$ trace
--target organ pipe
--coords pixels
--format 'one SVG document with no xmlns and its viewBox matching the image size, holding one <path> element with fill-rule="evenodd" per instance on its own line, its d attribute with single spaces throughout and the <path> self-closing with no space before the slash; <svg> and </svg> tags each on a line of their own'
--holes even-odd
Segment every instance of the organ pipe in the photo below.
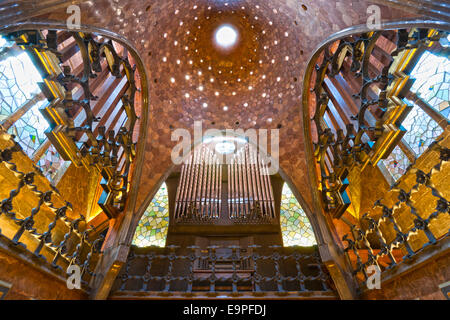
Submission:
<svg viewBox="0 0 450 320">
<path fill-rule="evenodd" d="M 231 157 L 229 164 L 221 164 L 216 153 L 205 145 L 196 148 L 188 157 L 181 167 L 180 180 L 176 194 L 175 213 L 176 219 L 180 221 L 204 221 L 221 218 L 223 207 L 229 212 L 225 212 L 229 218 L 238 222 L 247 219 L 275 219 L 275 214 L 273 192 L 269 177 L 267 164 L 252 145 L 246 144 Z M 228 181 L 224 197 L 226 203 L 222 207 L 222 187 L 223 179 L 222 172 L 225 165 L 228 170 Z"/>
</svg>

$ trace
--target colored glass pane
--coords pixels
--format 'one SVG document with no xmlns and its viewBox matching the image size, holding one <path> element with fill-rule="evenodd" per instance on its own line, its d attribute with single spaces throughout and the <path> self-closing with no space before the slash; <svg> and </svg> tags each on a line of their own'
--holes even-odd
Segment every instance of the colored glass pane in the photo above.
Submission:
<svg viewBox="0 0 450 320">
<path fill-rule="evenodd" d="M 36 95 L 41 92 L 38 83 L 44 81 L 30 58 L 25 51 L 17 55 L 12 55 L 1 61 L 0 62 L 0 122 L 6 119 L 29 101 Z M 33 105 L 29 110 L 8 129 L 8 133 L 13 134 L 16 140 L 28 156 L 32 158 L 37 149 L 45 142 L 47 138 L 44 132 L 50 126 L 39 109 L 45 107 L 48 102 L 47 100 L 42 100 Z M 54 147 L 50 146 L 39 159 L 36 164 L 40 167 L 44 174 L 52 183 L 56 184 L 71 162 L 64 161 Z M 0 36 L 0 52 L 6 50 L 13 46 L 15 42 L 9 42 Z"/>
<path fill-rule="evenodd" d="M 42 156 L 37 163 L 38 167 L 42 170 L 47 179 L 56 185 L 69 166 L 71 161 L 64 161 L 53 145 L 51 145 Z"/>
<path fill-rule="evenodd" d="M 48 127 L 48 123 L 43 116 L 39 110 L 39 108 L 43 106 L 49 102 L 44 100 L 39 102 L 35 105 L 28 111 L 18 120 L 14 124 L 8 131 L 10 134 L 14 134 L 16 136 L 16 140 L 21 146 L 26 154 L 31 158 L 36 150 L 45 142 L 46 138 L 45 131 Z"/>
<path fill-rule="evenodd" d="M 155 246 L 164 247 L 165 245 L 169 223 L 169 214 L 168 193 L 166 184 L 164 182 L 144 213 L 137 227 L 133 240 L 133 244 L 139 247 Z"/>
<path fill-rule="evenodd" d="M 411 88 L 411 91 L 416 93 L 419 97 L 449 120 L 450 118 L 450 106 L 449 102 L 450 78 L 450 61 L 447 57 L 439 56 L 428 51 L 425 51 L 410 74 L 416 80 Z"/>
<path fill-rule="evenodd" d="M 316 241 L 312 227 L 304 211 L 295 197 L 288 185 L 285 183 L 282 190 L 282 194 L 280 212 L 280 222 L 283 241 L 284 246 L 311 246 L 316 244 Z"/>
<path fill-rule="evenodd" d="M 397 180 L 404 174 L 411 163 L 405 154 L 400 148 L 399 146 L 396 146 L 389 156 L 388 155 L 387 159 L 383 160 L 384 165 L 395 181 Z"/>
<path fill-rule="evenodd" d="M 413 108 L 405 119 L 402 123 L 403 126 L 407 131 L 403 138 L 403 139 L 411 148 L 415 152 L 416 156 L 420 156 L 437 137 L 442 134 L 443 130 L 439 125 L 418 106 L 414 104 Z M 408 103 L 413 104 L 412 101 Z"/>
<path fill-rule="evenodd" d="M 43 80 L 25 51 L 17 56 L 12 56 L 0 62 L 0 121 L 2 121 L 19 108 L 40 91 L 39 87 L 37 83 Z"/>
</svg>

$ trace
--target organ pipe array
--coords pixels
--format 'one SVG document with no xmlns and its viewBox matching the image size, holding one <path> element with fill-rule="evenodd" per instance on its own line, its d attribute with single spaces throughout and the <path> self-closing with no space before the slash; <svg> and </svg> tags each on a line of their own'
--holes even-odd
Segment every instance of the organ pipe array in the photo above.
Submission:
<svg viewBox="0 0 450 320">
<path fill-rule="evenodd" d="M 223 215 L 236 222 L 253 221 L 269 221 L 275 218 L 274 200 L 267 162 L 260 155 L 250 144 L 246 144 L 232 155 L 225 164 L 221 164 L 219 156 L 206 143 L 195 149 L 181 167 L 181 174 L 176 196 L 175 211 L 175 217 L 178 222 L 210 221 L 221 217 L 221 213 L 226 210 Z M 227 175 L 227 185 L 222 198 L 222 189 L 223 173 Z"/>
<path fill-rule="evenodd" d="M 261 218 L 267 218 L 271 219 L 275 217 L 274 201 L 272 188 L 268 171 L 268 167 L 258 152 L 249 144 L 247 144 L 237 152 L 233 157 L 230 164 L 228 164 L 228 211 L 230 219 Z"/>
<path fill-rule="evenodd" d="M 201 220 L 219 218 L 221 212 L 222 172 L 222 168 L 216 154 L 204 145 L 196 149 L 188 158 L 182 166 L 180 180 L 177 192 L 176 199 L 175 216 L 177 220 L 182 220 L 188 218 L 197 218 Z"/>
</svg>

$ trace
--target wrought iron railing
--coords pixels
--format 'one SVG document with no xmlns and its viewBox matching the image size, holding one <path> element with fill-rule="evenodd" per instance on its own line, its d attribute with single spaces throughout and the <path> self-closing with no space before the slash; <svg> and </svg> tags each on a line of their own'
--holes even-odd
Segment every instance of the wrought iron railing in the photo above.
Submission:
<svg viewBox="0 0 450 320">
<path fill-rule="evenodd" d="M 450 149 L 440 146 L 436 143 L 432 148 L 439 150 L 439 162 L 427 172 L 413 166 L 408 171 L 406 175 L 415 176 L 415 183 L 408 191 L 397 185 L 392 188 L 384 198 L 375 202 L 373 211 L 380 210 L 381 214 L 378 219 L 373 219 L 374 212 L 366 213 L 362 216 L 362 222 L 366 227 L 364 228 L 351 224 L 351 233 L 344 235 L 343 240 L 348 243 L 345 251 L 351 254 L 354 258 L 354 275 L 358 276 L 360 280 L 366 281 L 368 276 L 366 271 L 368 267 L 373 265 L 378 267 L 380 271 L 391 269 L 402 262 L 411 258 L 425 248 L 450 235 L 450 221 L 447 217 L 450 213 L 450 203 L 443 193 L 448 193 L 444 188 L 449 184 L 439 178 L 440 186 L 436 185 L 436 176 L 447 170 L 450 163 Z M 428 192 L 435 201 L 429 200 L 434 206 L 434 210 L 424 212 L 421 202 Z M 396 194 L 397 200 L 392 206 L 384 204 Z"/>
<path fill-rule="evenodd" d="M 123 211 L 130 187 L 132 166 L 136 153 L 136 142 L 138 138 L 143 97 L 140 92 L 142 77 L 136 70 L 135 58 L 123 45 L 96 34 L 63 30 L 24 30 L 1 35 L 14 44 L 3 53 L 0 59 L 26 52 L 42 77 L 38 92 L 5 118 L 2 111 L 3 120 L 0 126 L 0 212 L 0 235 L 2 242 L 11 248 L 20 247 L 42 260 L 63 276 L 69 266 L 76 264 L 81 268 L 82 282 L 87 287 L 101 251 L 104 229 L 98 229 L 87 220 L 89 212 L 76 212 L 55 186 L 54 182 L 42 170 L 38 159 L 51 147 L 66 161 L 77 168 L 84 168 L 88 173 L 95 169 L 103 178 L 99 187 L 104 191 L 94 195 L 93 201 L 97 201 L 104 213 L 110 218 L 115 217 Z M 24 151 L 22 141 L 15 136 L 14 125 L 38 103 L 46 101 L 39 109 L 49 126 L 45 133 L 47 138 L 33 154 Z"/>
<path fill-rule="evenodd" d="M 431 29 L 398 29 L 400 30 L 376 31 L 349 37 L 332 43 L 323 49 L 316 63 L 316 67 L 313 77 L 311 105 L 315 105 L 314 114 L 311 120 L 315 159 L 318 164 L 319 183 L 325 210 L 331 213 L 335 218 L 339 218 L 347 209 L 351 202 L 346 189 L 349 183 L 347 177 L 350 171 L 356 167 L 362 171 L 367 165 L 376 166 L 380 160 L 386 159 L 397 145 L 407 149 L 402 142 L 402 138 L 406 132 L 401 124 L 412 107 L 403 100 L 412 84 L 409 74 L 411 65 L 420 58 L 421 53 L 444 37 L 446 33 Z M 358 93 L 351 95 L 348 85 L 358 88 Z M 437 116 L 436 112 L 427 108 L 426 112 Z M 449 122 L 444 118 L 441 124 L 445 125 Z M 347 72 L 342 76 L 343 65 Z"/>
<path fill-rule="evenodd" d="M 138 119 L 135 103 L 139 82 L 135 73 L 136 67 L 131 65 L 127 50 L 120 46 L 121 53 L 117 52 L 118 45 L 109 40 L 94 34 L 67 31 L 61 32 L 54 30 L 31 30 L 11 33 L 5 36 L 28 53 L 45 81 L 39 85 L 49 102 L 41 111 L 51 127 L 44 133 L 63 159 L 78 167 L 84 166 L 88 171 L 94 168 L 103 176 L 102 186 L 104 190 L 99 202 L 100 206 L 109 217 L 115 217 L 119 212 L 123 211 L 128 192 L 131 164 L 135 156 L 135 131 L 138 126 Z M 113 93 L 106 91 L 99 97 L 94 95 L 94 90 L 98 88 L 98 82 L 110 74 L 119 80 L 126 76 L 126 83 L 119 92 L 116 100 L 108 110 L 106 101 Z M 68 60 L 76 53 L 81 56 L 82 62 L 73 71 Z M 62 42 L 71 42 L 59 51 L 58 46 Z M 112 85 L 112 90 L 119 90 Z"/>
<path fill-rule="evenodd" d="M 186 295 L 202 292 L 212 295 L 216 295 L 227 292 L 233 295 L 248 294 L 260 294 L 269 293 L 281 295 L 294 292 L 298 294 L 316 292 L 334 293 L 333 286 L 316 248 L 302 248 L 297 247 L 285 248 L 276 245 L 266 248 L 255 245 L 245 248 L 234 246 L 225 247 L 211 246 L 201 250 L 197 245 L 181 249 L 177 246 L 169 246 L 165 248 L 136 248 L 132 247 L 126 264 L 116 280 L 111 296 L 131 294 L 135 292 L 146 293 L 150 295 L 173 295 L 177 294 Z"/>
<path fill-rule="evenodd" d="M 312 94 L 308 95 L 310 110 L 305 111 L 310 115 L 314 157 L 323 207 L 337 222 L 343 231 L 348 224 L 350 230 L 348 234 L 341 233 L 345 248 L 357 279 L 364 283 L 368 278 L 368 266 L 376 266 L 382 271 L 389 270 L 414 256 L 430 245 L 449 235 L 450 220 L 449 219 L 448 184 L 445 177 L 449 163 L 449 122 L 446 117 L 411 90 L 415 80 L 411 75 L 415 66 L 425 52 L 429 51 L 443 57 L 449 48 L 442 46 L 440 41 L 448 36 L 447 32 L 425 28 L 405 29 L 375 31 L 349 36 L 326 45 L 317 57 L 309 86 Z M 417 154 L 406 141 L 407 131 L 402 124 L 413 108 L 418 108 L 423 116 L 433 122 L 440 134 L 425 132 L 433 141 L 423 153 Z M 366 172 L 369 176 L 374 172 L 379 179 L 372 178 L 380 187 L 369 201 L 375 202 L 374 207 L 361 215 L 362 201 L 351 207 L 352 200 L 358 201 L 370 192 L 362 192 L 364 182 L 372 181 L 363 177 Z M 400 176 L 389 173 L 383 162 L 393 154 L 394 149 L 400 149 L 410 164 Z M 379 168 L 381 173 L 371 170 L 370 166 Z M 386 188 L 383 184 L 383 174 L 386 181 Z M 430 130 L 430 124 L 423 130 Z"/>
<path fill-rule="evenodd" d="M 100 249 L 104 237 L 98 234 L 86 224 L 86 217 L 81 214 L 77 214 L 72 211 L 72 205 L 68 202 L 63 200 L 57 190 L 51 186 L 38 168 L 26 162 L 27 157 L 12 136 L 2 132 L 2 140 L 0 144 L 0 171 L 3 177 L 10 179 L 10 183 L 16 183 L 17 187 L 9 192 L 9 196 L 3 199 L 0 204 L 0 220 L 3 230 L 0 230 L 0 237 L 8 244 L 21 247 L 31 252 L 37 257 L 50 263 L 52 267 L 63 275 L 69 266 L 78 265 L 81 271 L 82 283 L 87 286 L 90 278 L 94 275 L 93 271 Z"/>
</svg>

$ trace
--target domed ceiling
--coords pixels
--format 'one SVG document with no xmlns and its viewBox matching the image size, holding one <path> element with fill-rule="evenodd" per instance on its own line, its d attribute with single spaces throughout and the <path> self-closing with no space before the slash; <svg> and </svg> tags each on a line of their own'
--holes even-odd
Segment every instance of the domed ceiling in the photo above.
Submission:
<svg viewBox="0 0 450 320">
<path fill-rule="evenodd" d="M 193 130 L 193 121 L 202 120 L 204 130 L 209 128 L 226 129 L 247 129 L 251 128 L 280 129 L 280 166 L 287 179 L 291 181 L 306 202 L 301 205 L 311 207 L 312 197 L 308 176 L 303 137 L 301 99 L 304 71 L 309 59 L 320 44 L 336 32 L 352 26 L 365 25 L 367 20 L 367 7 L 373 2 L 345 0 L 336 1 L 322 0 L 272 0 L 268 1 L 244 0 L 175 0 L 145 1 L 98 0 L 81 2 L 82 24 L 113 32 L 128 40 L 140 55 L 146 68 L 150 89 L 150 115 L 144 165 L 142 171 L 137 205 L 144 209 L 146 200 L 151 200 L 159 185 L 172 167 L 170 153 L 177 141 L 171 141 L 171 132 L 178 127 Z M 216 44 L 215 33 L 224 25 L 230 26 L 236 33 L 237 38 L 234 46 L 225 49 Z M 414 15 L 381 5 L 383 21 L 405 19 Z M 64 9 L 53 11 L 47 18 L 55 19 L 64 23 L 67 16 Z"/>
<path fill-rule="evenodd" d="M 153 42 L 155 49 L 150 49 L 155 69 L 153 73 L 154 99 L 173 105 L 180 112 L 175 115 L 166 114 L 175 122 L 179 121 L 189 125 L 195 120 L 203 120 L 206 126 L 211 125 L 220 128 L 275 127 L 282 122 L 283 115 L 298 98 L 300 91 L 298 84 L 298 61 L 301 51 L 291 45 L 296 40 L 295 26 L 281 22 L 287 18 L 285 14 L 268 5 L 244 6 L 237 2 L 231 3 L 225 2 L 215 6 L 186 4 L 174 10 L 170 23 L 160 27 L 160 36 Z M 215 42 L 214 34 L 224 25 L 232 26 L 236 31 L 238 38 L 235 46 L 227 50 L 223 49 Z"/>
</svg>

